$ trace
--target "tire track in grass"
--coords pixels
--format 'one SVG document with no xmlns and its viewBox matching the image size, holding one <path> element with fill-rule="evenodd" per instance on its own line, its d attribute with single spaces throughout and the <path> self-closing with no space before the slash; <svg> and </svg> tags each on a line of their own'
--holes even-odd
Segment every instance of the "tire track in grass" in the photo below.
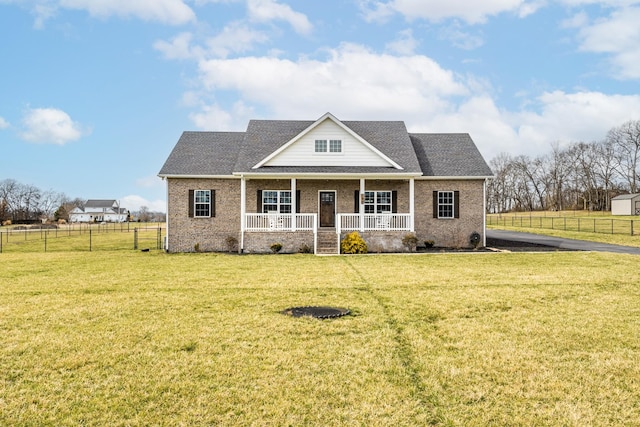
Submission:
<svg viewBox="0 0 640 427">
<path fill-rule="evenodd" d="M 370 295 L 378 304 L 382 309 L 385 317 L 385 321 L 394 333 L 394 339 L 397 345 L 396 352 L 406 375 L 411 386 L 410 395 L 422 404 L 430 408 L 431 416 L 428 420 L 430 425 L 441 425 L 445 424 L 445 419 L 441 413 L 437 397 L 434 393 L 429 390 L 420 376 L 420 372 L 413 349 L 406 335 L 403 327 L 393 315 L 391 310 L 382 296 L 377 294 L 374 290 L 373 285 L 351 261 L 346 257 L 341 258 L 363 285 L 359 288 Z"/>
</svg>

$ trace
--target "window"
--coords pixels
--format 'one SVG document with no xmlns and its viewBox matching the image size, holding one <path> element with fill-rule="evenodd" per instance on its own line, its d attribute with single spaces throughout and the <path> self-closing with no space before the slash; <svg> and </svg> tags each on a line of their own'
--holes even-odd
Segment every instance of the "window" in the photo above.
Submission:
<svg viewBox="0 0 640 427">
<path fill-rule="evenodd" d="M 315 153 L 342 153 L 342 140 L 315 140 Z"/>
<path fill-rule="evenodd" d="M 188 212 L 190 218 L 206 218 L 215 217 L 215 190 L 189 190 L 188 200 L 189 198 Z"/>
<path fill-rule="evenodd" d="M 438 218 L 454 218 L 454 191 L 439 191 L 437 195 L 437 214 Z"/>
<path fill-rule="evenodd" d="M 265 213 L 273 212 L 282 213 L 292 213 L 292 200 L 291 191 L 264 190 L 266 191 L 262 191 L 262 212 Z"/>
<path fill-rule="evenodd" d="M 366 191 L 364 194 L 364 213 L 392 213 L 392 191 Z"/>
<path fill-rule="evenodd" d="M 210 205 L 211 206 L 211 190 L 194 190 L 194 217 L 211 217 Z"/>
</svg>

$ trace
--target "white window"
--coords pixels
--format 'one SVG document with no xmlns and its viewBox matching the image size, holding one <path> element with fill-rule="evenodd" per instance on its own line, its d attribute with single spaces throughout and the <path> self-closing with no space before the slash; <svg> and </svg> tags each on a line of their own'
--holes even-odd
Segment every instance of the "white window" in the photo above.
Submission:
<svg viewBox="0 0 640 427">
<path fill-rule="evenodd" d="M 262 203 L 263 213 L 277 212 L 278 213 L 292 213 L 292 202 L 291 191 L 267 190 L 262 191 Z"/>
<path fill-rule="evenodd" d="M 211 190 L 194 190 L 194 217 L 211 217 Z"/>
<path fill-rule="evenodd" d="M 392 191 L 366 191 L 364 198 L 364 205 L 365 213 L 392 213 Z"/>
<path fill-rule="evenodd" d="M 327 140 L 315 140 L 315 152 L 318 153 L 322 153 L 327 152 Z"/>
<path fill-rule="evenodd" d="M 454 191 L 439 191 L 437 196 L 438 202 L 438 207 L 437 205 L 438 213 L 438 218 L 454 218 Z"/>
<path fill-rule="evenodd" d="M 316 153 L 342 153 L 342 140 L 330 140 L 328 141 L 324 139 L 319 139 L 315 140 L 315 144 L 314 148 Z"/>
</svg>

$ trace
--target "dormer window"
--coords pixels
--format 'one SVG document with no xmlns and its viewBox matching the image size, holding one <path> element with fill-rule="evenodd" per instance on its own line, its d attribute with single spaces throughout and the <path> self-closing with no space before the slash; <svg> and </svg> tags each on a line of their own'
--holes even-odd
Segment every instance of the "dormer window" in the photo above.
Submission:
<svg viewBox="0 0 640 427">
<path fill-rule="evenodd" d="M 315 140 L 315 153 L 342 153 L 342 140 Z"/>
</svg>

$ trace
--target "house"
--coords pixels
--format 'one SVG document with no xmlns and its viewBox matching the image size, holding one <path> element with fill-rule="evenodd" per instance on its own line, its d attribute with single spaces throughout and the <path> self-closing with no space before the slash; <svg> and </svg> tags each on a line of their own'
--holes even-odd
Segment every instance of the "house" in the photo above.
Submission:
<svg viewBox="0 0 640 427">
<path fill-rule="evenodd" d="M 640 192 L 635 194 L 626 194 L 615 197 L 611 200 L 611 211 L 612 215 L 640 215 Z"/>
<path fill-rule="evenodd" d="M 269 252 L 271 243 L 281 243 L 285 253 L 309 248 L 316 253 L 339 253 L 339 240 L 351 231 L 358 231 L 367 242 L 370 252 L 394 252 L 404 250 L 401 237 L 414 232 L 420 243 L 431 239 L 436 246 L 469 247 L 472 234 L 478 233 L 482 245 L 485 241 L 485 182 L 493 174 L 468 134 L 440 134 L 408 133 L 403 121 L 341 121 L 328 112 L 316 121 L 251 120 L 245 132 L 184 132 L 158 174 L 167 182 L 167 231 L 166 250 L 171 252 L 208 251 L 227 251 L 236 241 L 239 251 L 252 253 Z"/>
<path fill-rule="evenodd" d="M 84 207 L 76 207 L 69 212 L 69 222 L 126 222 L 128 218 L 128 213 L 126 209 L 120 207 L 118 202 L 115 200 L 88 200 Z"/>
</svg>

